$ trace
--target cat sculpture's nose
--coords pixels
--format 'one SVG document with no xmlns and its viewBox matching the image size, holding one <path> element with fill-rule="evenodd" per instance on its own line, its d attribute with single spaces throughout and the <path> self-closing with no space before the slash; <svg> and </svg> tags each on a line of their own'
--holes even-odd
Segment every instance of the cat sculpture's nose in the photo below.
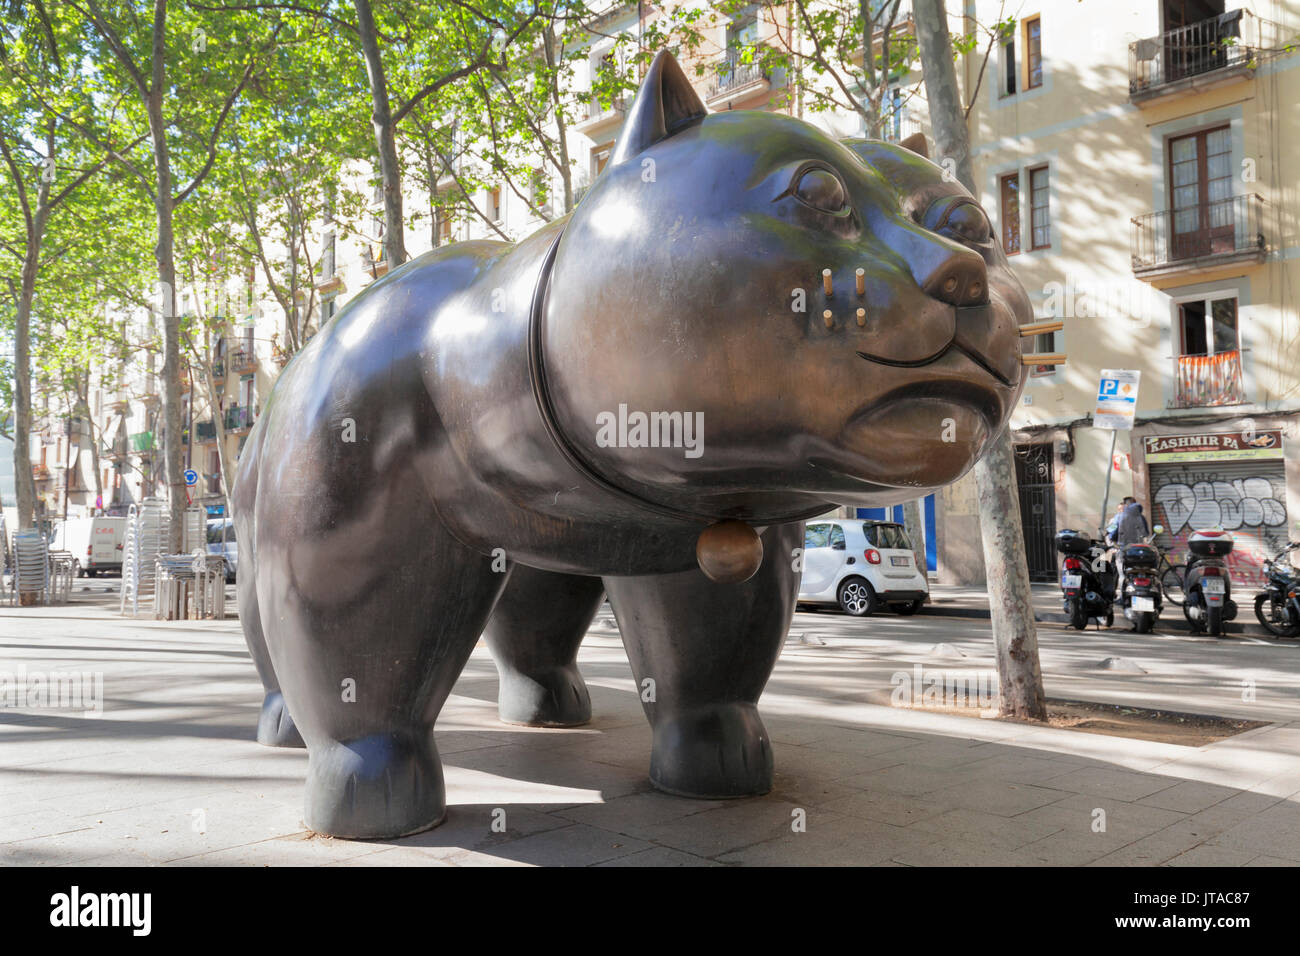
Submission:
<svg viewBox="0 0 1300 956">
<path fill-rule="evenodd" d="M 928 250 L 931 254 L 920 257 L 911 264 L 912 272 L 917 283 L 927 295 L 956 307 L 965 307 L 986 304 L 989 300 L 987 274 L 987 268 L 983 257 L 969 249 L 949 249 L 935 245 Z"/>
</svg>

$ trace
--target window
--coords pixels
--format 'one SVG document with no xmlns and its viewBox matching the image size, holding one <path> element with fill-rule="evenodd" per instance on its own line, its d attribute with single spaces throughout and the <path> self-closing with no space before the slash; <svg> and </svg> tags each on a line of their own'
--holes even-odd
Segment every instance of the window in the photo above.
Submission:
<svg viewBox="0 0 1300 956">
<path fill-rule="evenodd" d="M 728 49 L 734 51 L 742 50 L 746 47 L 755 46 L 758 41 L 758 19 L 751 13 L 742 16 L 728 24 L 726 41 Z"/>
<path fill-rule="evenodd" d="M 530 203 L 544 216 L 551 216 L 551 209 L 550 190 L 548 186 L 545 170 L 541 168 L 535 168 L 532 173 L 530 180 Z"/>
<path fill-rule="evenodd" d="M 1049 197 L 1050 193 L 1049 169 L 1046 165 L 1029 170 L 1031 197 L 1031 249 L 1050 248 L 1051 241 Z"/>
<path fill-rule="evenodd" d="M 612 143 L 593 149 L 591 155 L 591 175 L 593 180 L 601 174 L 606 167 L 612 154 L 613 144 Z"/>
<path fill-rule="evenodd" d="M 830 546 L 833 550 L 837 550 L 841 551 L 846 550 L 846 542 L 844 532 L 841 526 L 837 524 L 830 525 L 829 538 Z"/>
<path fill-rule="evenodd" d="M 1025 21 L 1026 82 L 1025 86 L 1027 90 L 1042 86 L 1041 27 L 1041 23 L 1038 16 Z"/>
<path fill-rule="evenodd" d="M 1234 249 L 1234 218 L 1231 200 L 1233 176 L 1229 126 L 1216 128 L 1170 139 L 1168 153 L 1173 256 L 1180 259 Z"/>
<path fill-rule="evenodd" d="M 1001 93 L 1005 96 L 1014 95 L 1018 89 L 1017 76 L 1016 45 L 1014 35 L 1004 39 L 1002 46 L 1002 61 L 1003 71 Z"/>
<path fill-rule="evenodd" d="M 439 244 L 449 242 L 453 239 L 452 220 L 447 210 L 440 207 L 435 210 L 435 219 L 437 226 L 436 231 Z"/>
<path fill-rule="evenodd" d="M 1037 335 L 1034 340 L 1034 351 L 1040 353 L 1050 353 L 1056 351 L 1056 332 L 1050 332 Z M 1035 377 L 1052 374 L 1056 369 L 1056 365 L 1038 365 L 1033 367 L 1030 375 Z"/>
<path fill-rule="evenodd" d="M 882 549 L 892 549 L 911 550 L 911 545 L 904 530 L 901 526 L 892 524 L 864 525 L 864 532 L 869 543 L 874 547 Z"/>
<path fill-rule="evenodd" d="M 502 217 L 501 194 L 501 189 L 499 186 L 488 189 L 488 214 L 491 221 L 499 223 Z"/>
<path fill-rule="evenodd" d="M 805 540 L 805 549 L 829 547 L 829 530 L 831 526 L 828 524 L 811 524 L 806 527 Z"/>
<path fill-rule="evenodd" d="M 1238 349 L 1237 298 L 1233 296 L 1208 300 L 1198 300 L 1180 303 L 1178 307 L 1181 338 L 1181 354 L 1201 356 L 1218 354 Z"/>
<path fill-rule="evenodd" d="M 331 319 L 337 313 L 337 298 L 334 294 L 323 297 L 321 303 L 321 324 L 322 326 Z"/>
<path fill-rule="evenodd" d="M 1004 252 L 1008 255 L 1015 255 L 1021 251 L 1021 236 L 1019 202 L 1019 172 L 1000 177 L 1000 184 L 1002 231 L 1002 241 Z"/>
<path fill-rule="evenodd" d="M 1238 302 L 1236 294 L 1229 293 L 1184 301 L 1177 303 L 1177 319 L 1180 353 L 1176 358 L 1175 407 L 1199 407 L 1241 404 L 1246 401 L 1239 343 Z"/>
</svg>

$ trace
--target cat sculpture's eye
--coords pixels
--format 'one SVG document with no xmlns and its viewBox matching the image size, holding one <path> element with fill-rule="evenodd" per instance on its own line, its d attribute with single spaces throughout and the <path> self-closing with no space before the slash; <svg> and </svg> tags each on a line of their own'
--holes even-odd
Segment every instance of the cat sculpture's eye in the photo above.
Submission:
<svg viewBox="0 0 1300 956">
<path fill-rule="evenodd" d="M 845 189 L 838 176 L 825 167 L 813 166 L 801 172 L 791 190 L 794 196 L 806 205 L 827 213 L 838 214 L 845 212 L 848 207 Z"/>
<path fill-rule="evenodd" d="M 922 224 L 931 231 L 971 244 L 984 244 L 992 239 L 992 226 L 986 214 L 978 204 L 968 197 L 945 197 L 933 203 L 926 213 Z"/>
</svg>

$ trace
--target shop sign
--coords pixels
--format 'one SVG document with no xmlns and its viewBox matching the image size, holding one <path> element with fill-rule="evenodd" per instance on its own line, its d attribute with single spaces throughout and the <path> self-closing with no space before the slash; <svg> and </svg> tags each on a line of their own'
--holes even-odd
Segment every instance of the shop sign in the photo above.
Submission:
<svg viewBox="0 0 1300 956">
<path fill-rule="evenodd" d="M 1144 438 L 1145 459 L 1148 463 L 1209 461 L 1231 459 L 1281 459 L 1283 455 L 1281 430 L 1254 431 L 1248 430 L 1241 432 L 1205 433 L 1193 435 L 1170 435 L 1148 436 Z"/>
</svg>

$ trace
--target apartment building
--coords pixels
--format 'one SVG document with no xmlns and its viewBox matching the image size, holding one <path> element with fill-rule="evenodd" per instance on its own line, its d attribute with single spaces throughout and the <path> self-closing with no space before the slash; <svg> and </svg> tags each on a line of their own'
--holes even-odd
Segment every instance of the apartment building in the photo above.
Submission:
<svg viewBox="0 0 1300 956">
<path fill-rule="evenodd" d="M 1062 527 L 1096 532 L 1109 482 L 1109 512 L 1121 496 L 1133 494 L 1167 531 L 1162 544 L 1182 553 L 1191 530 L 1219 524 L 1237 537 L 1232 573 L 1241 586 L 1260 582 L 1262 560 L 1283 547 L 1300 512 L 1300 320 L 1295 293 L 1300 273 L 1296 219 L 1300 81 L 1300 3 L 1275 0 L 1228 8 L 1222 0 L 1042 0 L 1021 6 L 1016 27 L 1001 36 L 969 114 L 977 185 L 1000 240 L 1042 318 L 1061 318 L 1065 329 L 1039 341 L 1037 351 L 1067 353 L 1067 365 L 1035 367 L 1014 420 L 1021 502 L 1031 574 L 1053 580 L 1057 565 L 1051 538 Z M 1115 432 L 1093 426 L 1099 377 L 1106 368 L 1141 372 L 1133 429 Z M 941 496 L 940 540 L 978 540 L 976 507 L 966 483 Z M 952 579 L 979 579 L 978 556 L 966 550 L 948 561 Z M 995 0 L 973 0 L 964 11 L 988 23 L 1003 9 Z M 976 89 L 980 54 L 958 63 L 967 91 Z"/>
</svg>

